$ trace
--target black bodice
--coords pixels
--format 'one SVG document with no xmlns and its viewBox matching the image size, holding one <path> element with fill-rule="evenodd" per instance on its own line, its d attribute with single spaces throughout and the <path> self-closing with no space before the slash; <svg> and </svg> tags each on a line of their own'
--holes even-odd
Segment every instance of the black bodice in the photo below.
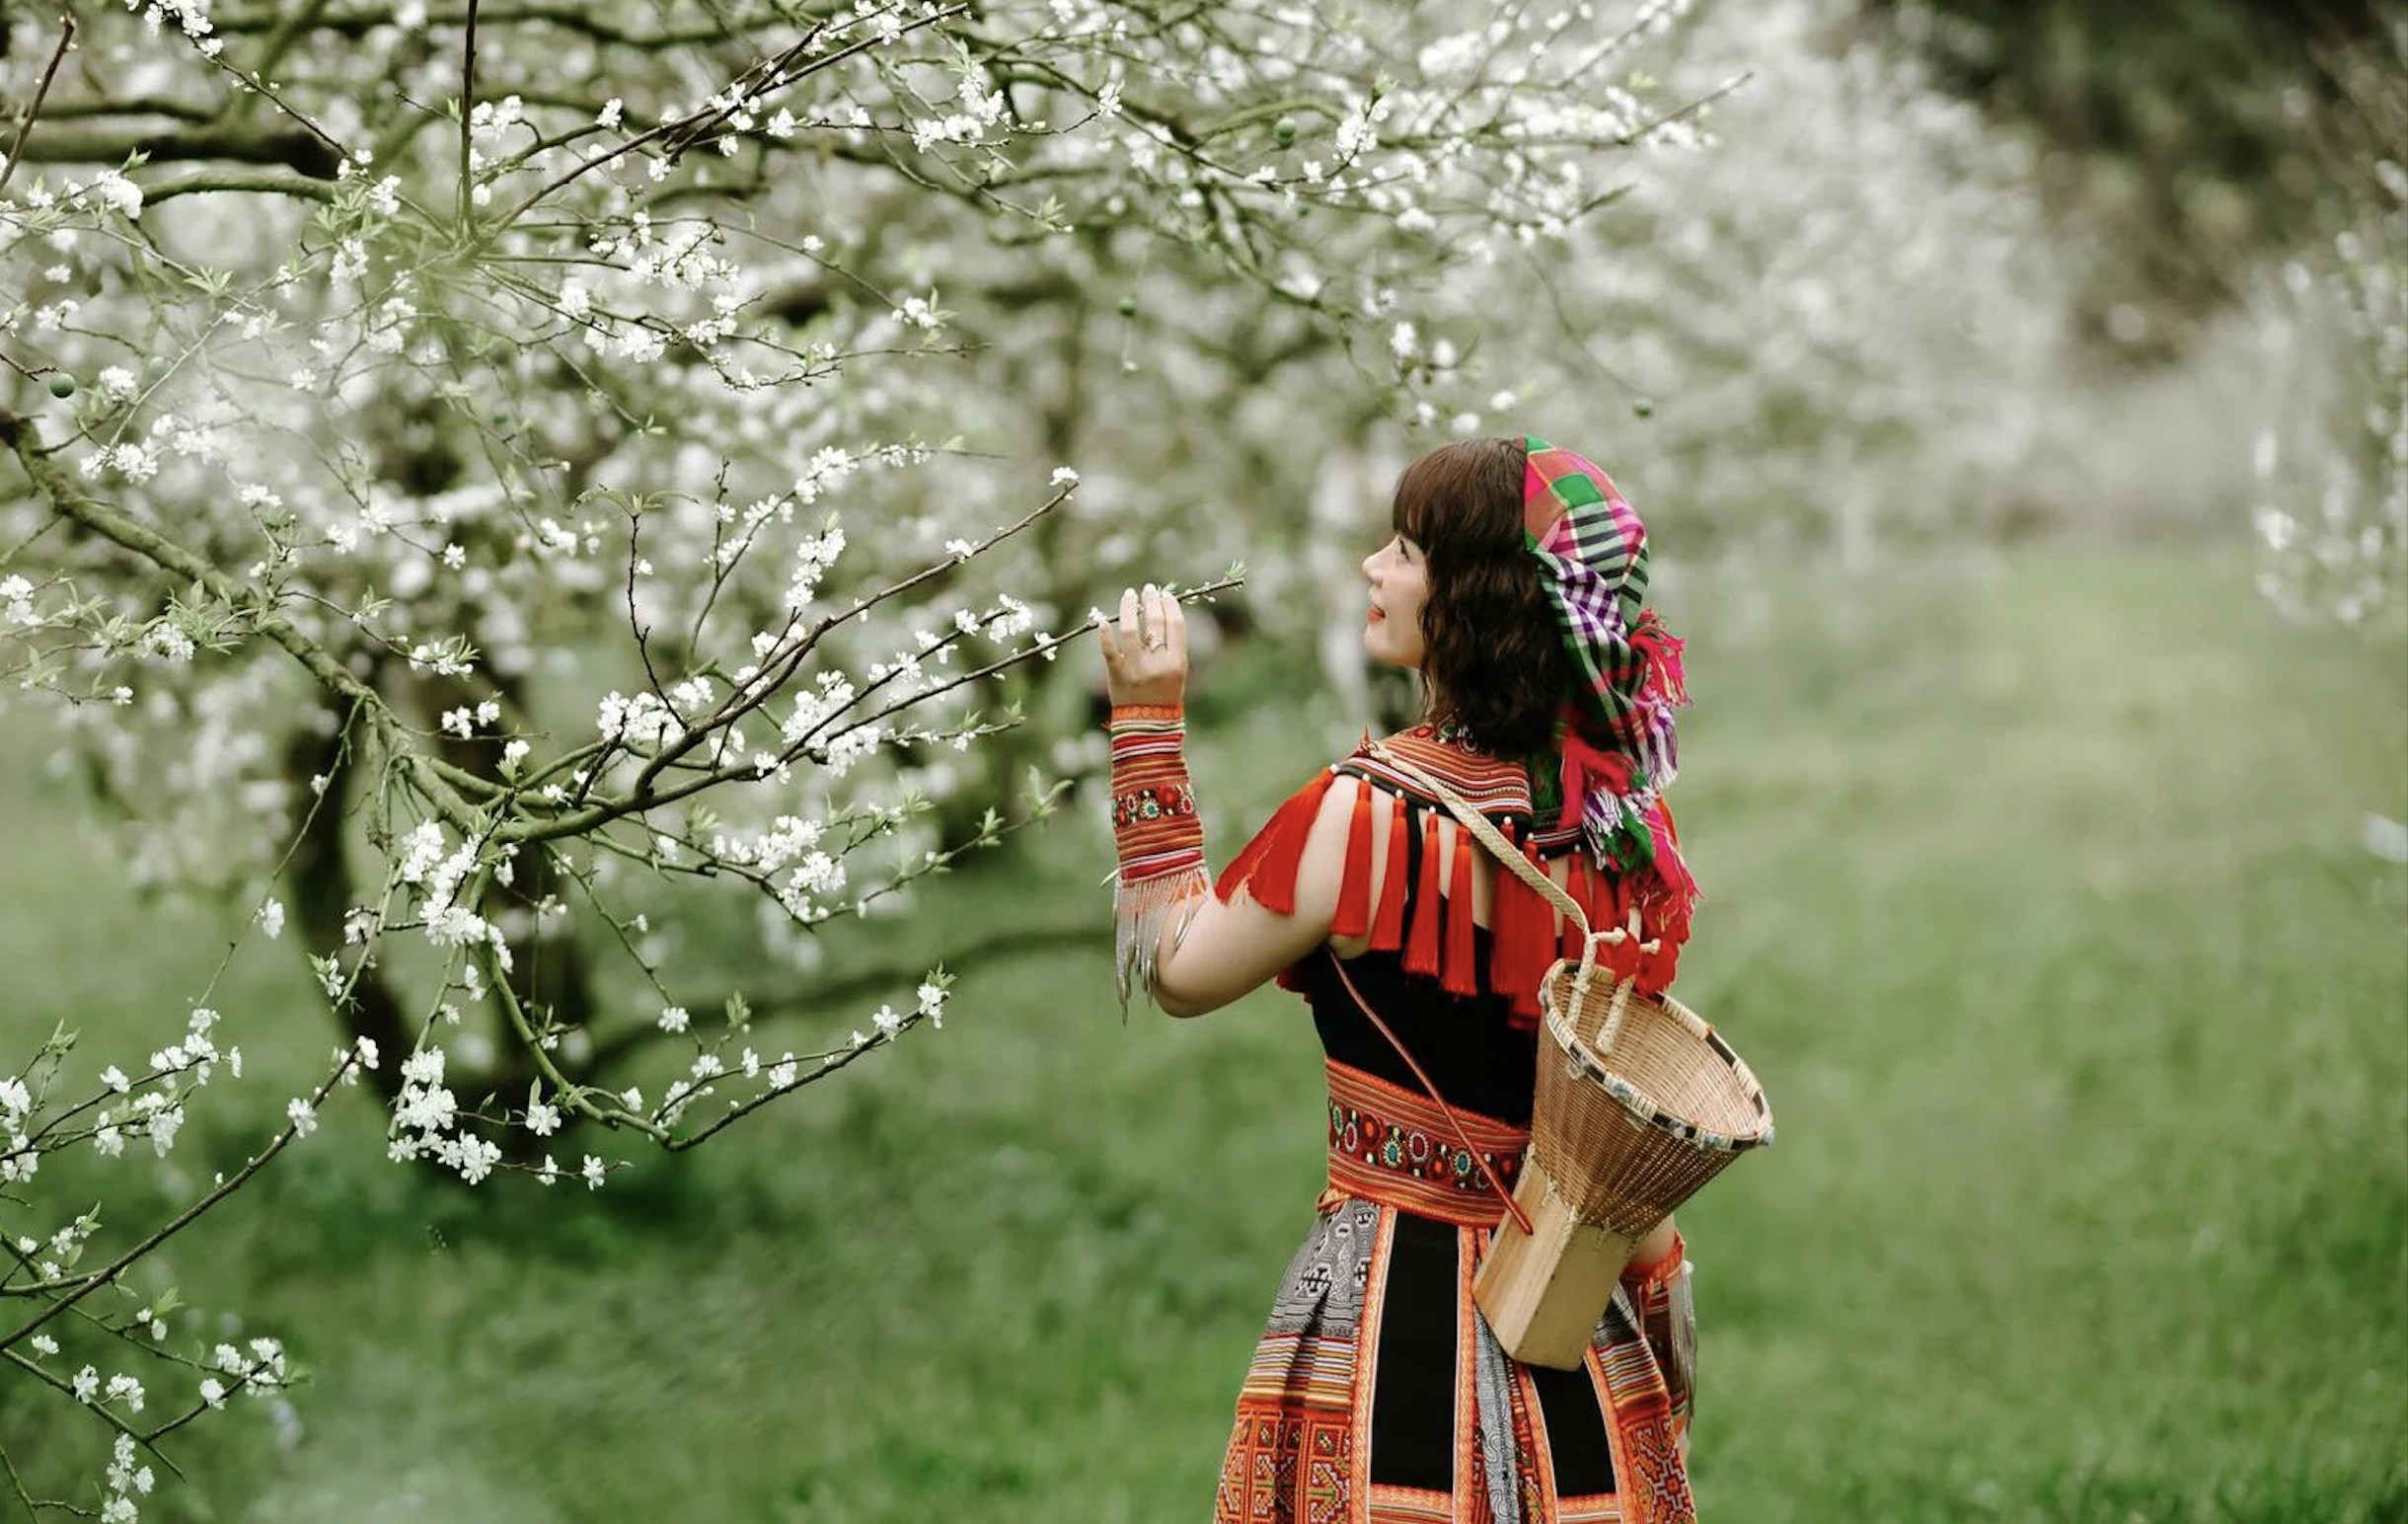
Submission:
<svg viewBox="0 0 2408 1524">
<path fill-rule="evenodd" d="M 1539 1033 L 1511 1027 L 1505 998 L 1487 992 L 1467 999 L 1447 993 L 1434 978 L 1405 975 L 1398 952 L 1370 952 L 1345 962 L 1355 986 L 1431 1078 L 1447 1105 L 1519 1126 L 1528 1126 L 1533 1107 Z M 1325 947 L 1309 955 L 1298 971 L 1327 1057 L 1420 1095 L 1426 1091 L 1392 1045 L 1363 1014 L 1337 977 L 1334 955 Z M 1484 927 L 1476 936 L 1481 965 L 1486 966 L 1489 935 Z"/>
</svg>

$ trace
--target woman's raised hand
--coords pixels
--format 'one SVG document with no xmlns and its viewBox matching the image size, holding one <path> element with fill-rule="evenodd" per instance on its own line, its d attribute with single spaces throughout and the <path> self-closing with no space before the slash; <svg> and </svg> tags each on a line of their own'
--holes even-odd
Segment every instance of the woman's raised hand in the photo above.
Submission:
<svg viewBox="0 0 2408 1524">
<path fill-rule="evenodd" d="M 1097 625 L 1104 661 L 1108 696 L 1112 705 L 1181 705 L 1187 672 L 1187 646 L 1183 611 L 1175 598 L 1155 583 L 1123 590 L 1118 620 L 1105 616 Z"/>
</svg>

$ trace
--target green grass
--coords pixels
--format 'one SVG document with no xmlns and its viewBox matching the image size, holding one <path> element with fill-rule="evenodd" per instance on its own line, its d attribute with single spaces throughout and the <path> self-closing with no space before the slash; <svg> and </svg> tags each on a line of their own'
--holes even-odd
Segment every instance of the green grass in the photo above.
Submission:
<svg viewBox="0 0 2408 1524">
<path fill-rule="evenodd" d="M 1699 706 L 1685 730 L 1684 832 L 1710 896 L 1681 986 L 1766 1078 L 1781 1133 L 1683 1213 L 1699 1270 L 1703 1371 L 1693 1472 L 1708 1520 L 2375 1521 L 2408 1518 L 2408 877 L 2359 845 L 2364 812 L 2408 816 L 2408 674 L 2397 649 L 2282 629 L 2249 600 L 2240 568 L 2193 560 L 2018 556 L 1989 578 L 1902 573 L 1856 589 L 1844 614 L 1786 592 L 1745 623 L 1710 578 L 1680 592 Z M 260 1410 L 196 1427 L 150 1518 L 249 1520 L 1151 1521 L 1206 1517 L 1231 1406 L 1257 1325 L 1318 1188 L 1318 1054 L 1299 1007 L 1272 991 L 1200 1023 L 1116 1019 L 1099 950 L 998 959 L 965 974 L 951 1019 L 683 1161 L 651 1160 L 594 1195 L 509 1182 L 468 1195 L 383 1163 L 358 1099 L 152 1270 L 202 1308 L 242 1307 L 312 1367 L 289 1444 Z M 64 1017 L 111 1056 L 171 1027 L 224 945 L 216 920 L 142 911 L 75 833 L 65 792 L 23 763 L 0 775 L 0 952 L 9 1038 Z M 240 961 L 216 1000 L 252 1073 L 187 1168 L 235 1157 L 331 1043 L 288 947 Z M 1318 727 L 1278 710 L 1198 741 L 1220 855 L 1326 751 Z M 932 915 L 1051 919 L 1102 904 L 1103 846 L 1074 823 L 1021 865 L 962 879 Z M 39 1472 L 104 1448 L 97 1426 L 0 1382 L 0 1442 Z M 127 1160 L 112 1202 L 157 1189 L 154 1166 Z"/>
</svg>

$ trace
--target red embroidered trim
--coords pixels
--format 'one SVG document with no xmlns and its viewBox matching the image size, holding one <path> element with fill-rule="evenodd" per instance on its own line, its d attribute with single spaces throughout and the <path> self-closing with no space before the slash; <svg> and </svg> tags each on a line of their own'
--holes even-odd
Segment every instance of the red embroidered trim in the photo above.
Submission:
<svg viewBox="0 0 2408 1524">
<path fill-rule="evenodd" d="M 1130 706 L 1116 710 L 1108 730 L 1114 802 L 1110 810 L 1124 886 L 1195 871 L 1203 865 L 1203 835 L 1183 756 L 1183 722 L 1176 707 Z"/>
<path fill-rule="evenodd" d="M 1165 784 L 1139 788 L 1117 796 L 1113 802 L 1110 818 L 1116 830 L 1147 821 L 1196 815 L 1197 807 L 1191 789 L 1179 784 Z"/>
<path fill-rule="evenodd" d="M 1329 1180 L 1332 1190 L 1461 1226 L 1494 1227 L 1506 1207 L 1464 1145 L 1458 1142 L 1446 1114 L 1430 1100 L 1332 1060 L 1327 1064 Z M 1453 1119 L 1509 1187 L 1517 1180 L 1529 1132 L 1496 1119 L 1458 1109 Z"/>
</svg>

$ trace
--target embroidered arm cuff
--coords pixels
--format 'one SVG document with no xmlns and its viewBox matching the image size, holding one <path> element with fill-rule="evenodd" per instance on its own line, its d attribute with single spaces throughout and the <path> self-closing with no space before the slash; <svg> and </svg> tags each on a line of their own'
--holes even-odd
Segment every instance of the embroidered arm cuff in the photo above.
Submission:
<svg viewBox="0 0 2408 1524">
<path fill-rule="evenodd" d="M 1161 939 L 1168 925 L 1183 926 L 1210 888 L 1203 848 L 1203 832 L 1183 756 L 1183 713 L 1176 706 L 1121 706 L 1114 709 L 1109 723 L 1112 819 L 1119 864 L 1115 894 L 1115 982 L 1124 1017 L 1132 987 L 1152 991 Z"/>
</svg>

